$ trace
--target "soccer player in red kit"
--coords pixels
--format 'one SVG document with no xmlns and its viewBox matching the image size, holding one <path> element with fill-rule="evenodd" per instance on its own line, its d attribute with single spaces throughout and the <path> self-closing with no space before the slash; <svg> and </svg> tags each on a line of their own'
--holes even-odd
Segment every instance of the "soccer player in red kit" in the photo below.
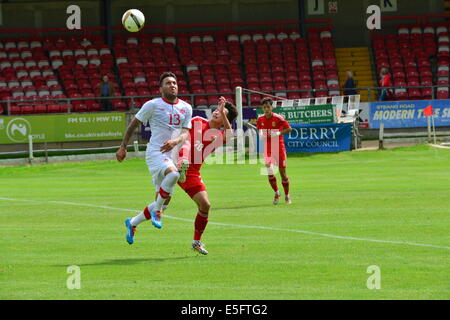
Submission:
<svg viewBox="0 0 450 320">
<path fill-rule="evenodd" d="M 292 128 L 282 115 L 272 112 L 273 106 L 273 100 L 267 97 L 262 99 L 261 103 L 264 114 L 258 117 L 257 122 L 257 128 L 260 132 L 260 136 L 264 136 L 264 156 L 265 164 L 268 169 L 268 179 L 271 186 L 275 193 L 273 201 L 274 205 L 278 204 L 281 195 L 278 189 L 276 178 L 273 171 L 273 165 L 278 166 L 282 181 L 282 185 L 285 193 L 285 200 L 287 204 L 291 204 L 291 200 L 289 196 L 289 180 L 286 171 L 286 151 L 284 143 L 283 135 L 292 131 Z"/>
<path fill-rule="evenodd" d="M 179 152 L 178 164 L 180 167 L 183 162 L 188 162 L 189 166 L 186 175 L 186 179 L 184 182 L 178 181 L 178 184 L 192 199 L 196 203 L 198 210 L 194 224 L 194 233 L 192 245 L 192 249 L 204 255 L 209 254 L 201 240 L 202 235 L 208 222 L 209 211 L 211 206 L 205 186 L 200 174 L 200 170 L 205 158 L 211 154 L 215 149 L 226 143 L 227 138 L 233 133 L 231 123 L 237 116 L 237 108 L 231 103 L 226 101 L 224 97 L 219 98 L 218 108 L 212 114 L 212 119 L 208 120 L 201 117 L 193 117 L 191 121 L 192 126 L 189 132 L 190 136 L 182 146 Z M 167 205 L 170 199 L 164 203 Z"/>
</svg>

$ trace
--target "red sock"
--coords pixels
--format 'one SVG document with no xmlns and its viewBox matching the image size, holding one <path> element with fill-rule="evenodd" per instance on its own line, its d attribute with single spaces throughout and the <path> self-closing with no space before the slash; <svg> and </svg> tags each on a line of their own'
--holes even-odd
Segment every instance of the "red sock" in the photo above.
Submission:
<svg viewBox="0 0 450 320">
<path fill-rule="evenodd" d="M 268 177 L 270 185 L 271 185 L 272 189 L 276 192 L 278 191 L 278 188 L 276 178 L 274 175 L 269 175 Z"/>
<path fill-rule="evenodd" d="M 199 210 L 196 217 L 194 226 L 195 224 L 194 239 L 192 240 L 200 240 L 203 232 L 204 232 L 205 229 L 208 222 L 208 212 L 203 212 Z"/>
<path fill-rule="evenodd" d="M 159 192 L 159 194 L 162 198 L 167 199 L 170 195 L 170 193 L 169 193 L 162 189 L 164 188 L 160 187 Z"/>
<path fill-rule="evenodd" d="M 150 212 L 148 208 L 148 206 L 146 206 L 143 212 L 146 219 L 149 220 L 150 218 Z"/>
<path fill-rule="evenodd" d="M 288 195 L 289 193 L 289 179 L 285 179 L 287 180 L 282 180 L 282 184 L 284 189 L 285 195 Z"/>
</svg>

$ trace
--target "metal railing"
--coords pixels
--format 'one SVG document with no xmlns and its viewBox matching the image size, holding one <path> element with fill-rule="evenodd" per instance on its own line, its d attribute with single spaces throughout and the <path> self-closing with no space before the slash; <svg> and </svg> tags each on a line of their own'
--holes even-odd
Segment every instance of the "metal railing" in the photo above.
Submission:
<svg viewBox="0 0 450 320">
<path fill-rule="evenodd" d="M 136 99 L 149 99 L 157 97 L 156 95 L 142 95 L 140 96 L 123 96 L 101 97 L 87 97 L 65 98 L 39 99 L 28 100 L 24 99 L 18 99 L 0 100 L 0 106 L 3 105 L 7 109 L 2 111 L 4 115 L 11 115 L 11 108 L 12 104 L 19 106 L 33 105 L 45 102 L 55 102 L 55 104 L 63 104 L 67 105 L 67 110 L 63 113 L 69 113 L 73 112 L 74 101 L 110 100 L 129 100 L 126 109 L 131 110 L 138 109 L 142 106 L 136 103 Z M 336 91 L 342 92 L 350 90 L 355 90 L 359 94 L 364 91 L 367 91 L 368 102 L 375 102 L 382 89 L 391 89 L 394 91 L 397 89 L 411 89 L 415 88 L 420 89 L 428 88 L 431 89 L 431 100 L 435 99 L 437 95 L 436 88 L 450 88 L 450 84 L 446 85 L 418 86 L 367 87 L 359 88 L 354 88 L 312 89 L 290 90 L 278 90 L 269 92 L 273 94 L 275 91 L 275 95 L 294 93 L 308 93 L 312 98 L 314 93 Z M 215 96 L 222 96 L 235 98 L 235 93 L 229 92 L 219 92 L 215 93 L 189 94 L 183 94 L 177 95 L 182 99 L 191 103 L 195 109 L 202 106 L 207 108 L 211 105 L 199 105 L 196 101 L 196 97 Z M 259 101 L 255 104 L 251 103 L 251 97 L 253 93 L 246 91 L 245 96 L 247 99 L 244 104 L 245 107 L 254 107 L 259 105 Z M 402 99 L 403 100 L 426 100 L 419 98 L 414 99 L 406 98 Z M 111 106 L 113 106 L 110 111 L 114 110 L 114 103 L 111 101 Z M 280 95 L 280 99 L 287 98 Z M 396 100 L 394 92 L 394 100 Z"/>
<path fill-rule="evenodd" d="M 152 95 L 140 95 L 138 96 L 131 96 L 91 97 L 60 98 L 34 99 L 30 100 L 24 99 L 16 99 L 0 100 L 0 107 L 3 105 L 7 107 L 3 111 L 3 115 L 11 115 L 11 108 L 13 104 L 21 107 L 26 106 L 40 104 L 47 102 L 56 102 L 53 104 L 63 104 L 67 106 L 66 113 L 78 112 L 73 110 L 75 105 L 78 105 L 73 101 L 82 101 L 111 100 L 111 110 L 106 111 L 114 111 L 114 100 L 129 100 L 126 109 L 134 109 L 139 108 L 142 106 L 136 103 L 136 99 L 151 99 L 160 96 Z M 217 92 L 219 93 L 190 94 L 179 94 L 178 97 L 186 101 L 190 102 L 192 106 L 195 106 L 195 97 L 204 96 L 223 96 L 227 97 L 230 96 L 235 97 L 235 93 L 227 92 L 223 93 Z"/>
</svg>

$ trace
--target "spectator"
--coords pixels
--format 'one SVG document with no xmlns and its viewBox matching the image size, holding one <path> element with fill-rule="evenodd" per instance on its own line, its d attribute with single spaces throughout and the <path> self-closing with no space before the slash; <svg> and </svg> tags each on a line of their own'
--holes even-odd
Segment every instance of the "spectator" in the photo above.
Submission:
<svg viewBox="0 0 450 320">
<path fill-rule="evenodd" d="M 344 91 L 344 95 L 355 95 L 357 94 L 356 90 L 354 90 L 356 86 L 353 76 L 353 71 L 349 70 L 346 71 L 347 79 L 344 85 L 344 89 L 348 89 Z"/>
<path fill-rule="evenodd" d="M 388 68 L 382 67 L 380 73 L 380 87 L 382 88 L 380 98 L 379 96 L 379 101 L 391 100 L 393 96 L 393 92 L 392 88 L 388 88 L 388 87 L 392 87 L 392 83 L 390 74 Z"/>
<path fill-rule="evenodd" d="M 113 83 L 109 81 L 109 77 L 105 74 L 102 79 L 102 81 L 99 85 L 100 96 L 103 97 L 112 97 L 114 94 L 114 87 Z M 110 111 L 112 110 L 111 99 L 101 99 L 102 111 Z"/>
</svg>

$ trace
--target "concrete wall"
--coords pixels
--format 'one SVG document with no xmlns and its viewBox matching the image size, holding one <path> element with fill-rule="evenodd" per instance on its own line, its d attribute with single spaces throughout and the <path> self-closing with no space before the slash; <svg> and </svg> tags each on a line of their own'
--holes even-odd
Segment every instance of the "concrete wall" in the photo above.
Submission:
<svg viewBox="0 0 450 320">
<path fill-rule="evenodd" d="M 369 44 L 370 38 L 366 26 L 367 17 L 366 8 L 370 5 L 375 4 L 380 5 L 380 0 L 336 0 L 338 7 L 338 13 L 328 13 L 328 4 L 330 0 L 323 0 L 325 12 L 321 15 L 310 15 L 307 9 L 308 2 L 313 0 L 161 0 L 157 1 L 141 0 L 111 0 L 113 25 L 119 25 L 123 12 L 130 8 L 137 8 L 144 12 L 147 18 L 147 23 L 164 25 L 169 24 L 248 22 L 276 20 L 299 20 L 299 3 L 304 2 L 306 19 L 329 18 L 333 19 L 335 43 L 340 47 Z M 2 19 L 3 24 L 0 28 L 28 28 L 65 27 L 68 16 L 66 12 L 67 6 L 75 3 L 80 6 L 82 26 L 97 26 L 101 24 L 100 13 L 100 0 L 80 1 L 29 1 L 12 0 L 1 4 Z M 444 13 L 443 0 L 397 0 L 397 12 L 383 12 L 382 16 L 403 15 L 415 15 Z M 388 21 L 381 26 L 385 31 L 389 30 L 393 23 Z"/>
<path fill-rule="evenodd" d="M 328 4 L 329 0 L 319 0 L 324 2 L 324 8 L 325 14 L 321 15 L 310 15 L 307 9 L 309 0 L 305 0 L 305 11 L 307 19 L 322 18 L 329 18 L 333 20 L 334 34 L 333 34 L 336 46 L 341 47 L 345 47 L 363 45 L 369 45 L 370 41 L 369 33 L 366 26 L 366 21 L 369 16 L 366 12 L 367 7 L 371 5 L 380 5 L 381 0 L 335 0 L 338 5 L 338 13 L 328 13 Z M 381 16 L 417 15 L 430 14 L 439 14 L 444 13 L 443 0 L 397 0 L 397 12 L 382 12 Z M 381 25 L 382 31 L 393 31 L 397 30 L 391 26 L 398 25 L 398 22 L 386 22 Z"/>
<path fill-rule="evenodd" d="M 66 28 L 66 21 L 69 16 L 66 12 L 67 7 L 73 4 L 77 4 L 81 10 L 81 22 L 82 26 L 96 26 L 100 25 L 100 1 L 44 1 L 10 2 L 1 4 L 2 18 L 3 23 L 0 27 L 2 29 L 23 29 L 46 28 Z"/>
<path fill-rule="evenodd" d="M 128 8 L 135 8 L 141 10 L 146 16 L 148 23 L 157 24 L 181 24 L 250 21 L 285 20 L 298 20 L 298 0 L 162 0 L 158 1 L 140 0 L 123 1 L 119 0 L 111 0 L 113 25 L 119 25 L 123 14 Z M 81 20 L 82 26 L 97 26 L 101 25 L 100 14 L 100 0 L 82 1 L 12 1 L 1 4 L 2 19 L 3 23 L 0 28 L 11 29 L 22 28 L 65 28 L 67 19 L 66 8 L 73 3 L 81 7 Z"/>
</svg>

